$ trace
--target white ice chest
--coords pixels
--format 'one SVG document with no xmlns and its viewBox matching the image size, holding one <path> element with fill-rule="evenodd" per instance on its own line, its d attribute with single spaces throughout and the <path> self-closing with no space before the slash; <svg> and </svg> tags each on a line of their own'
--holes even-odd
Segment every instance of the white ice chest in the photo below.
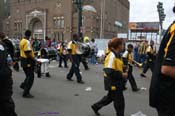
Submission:
<svg viewBox="0 0 175 116">
<path fill-rule="evenodd" d="M 37 61 L 41 62 L 41 72 L 42 74 L 45 73 L 43 74 L 49 73 L 49 60 L 48 59 L 40 58 L 41 59 L 37 59 Z"/>
</svg>

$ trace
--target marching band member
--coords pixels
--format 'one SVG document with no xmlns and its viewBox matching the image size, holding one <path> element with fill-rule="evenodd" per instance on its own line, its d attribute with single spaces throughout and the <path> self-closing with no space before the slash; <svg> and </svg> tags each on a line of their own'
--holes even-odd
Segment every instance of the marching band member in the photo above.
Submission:
<svg viewBox="0 0 175 116">
<path fill-rule="evenodd" d="M 62 67 L 62 61 L 64 61 L 64 67 L 67 68 L 68 68 L 67 63 L 67 49 L 65 43 L 66 42 L 60 42 L 62 43 L 58 46 L 59 60 L 59 67 Z"/>
<path fill-rule="evenodd" d="M 112 102 L 114 102 L 114 107 L 116 111 L 116 115 L 119 116 L 124 116 L 125 102 L 123 94 L 123 83 L 124 85 L 123 79 L 128 77 L 127 73 L 124 73 L 123 70 L 123 62 L 119 54 L 123 49 L 123 39 L 113 38 L 108 44 L 110 51 L 108 55 L 106 57 L 104 63 L 104 78 L 105 90 L 109 91 L 107 92 L 109 93 L 105 96 L 99 101 L 91 106 L 92 110 L 96 113 L 95 114 L 99 116 L 100 114 L 98 111 L 103 107 L 111 103 Z"/>
<path fill-rule="evenodd" d="M 81 56 L 81 61 L 83 65 L 85 70 L 89 70 L 89 68 L 86 56 L 83 54 Z M 84 43 L 90 47 L 89 38 L 87 37 L 84 38 Z"/>
<path fill-rule="evenodd" d="M 142 77 L 146 77 L 145 73 L 147 72 L 150 67 L 151 71 L 152 72 L 153 72 L 154 64 L 155 57 L 155 53 L 156 51 L 154 49 L 154 41 L 151 40 L 150 43 L 151 44 L 147 47 L 146 52 L 147 56 L 146 57 L 146 64 L 144 66 L 143 72 L 139 75 Z"/>
<path fill-rule="evenodd" d="M 175 116 L 175 90 L 174 92 L 175 88 L 175 20 L 168 28 L 164 35 L 164 36 L 161 42 L 157 56 L 155 63 L 155 67 L 152 75 L 150 88 L 149 93 L 149 102 L 150 106 L 154 107 L 157 111 L 158 112 L 158 116 Z M 175 13 L 175 5 L 173 8 L 173 12 Z"/>
<path fill-rule="evenodd" d="M 30 94 L 30 91 L 32 87 L 34 80 L 34 66 L 36 62 L 34 55 L 34 52 L 32 48 L 32 45 L 31 45 L 29 40 L 31 35 L 31 31 L 30 30 L 26 30 L 25 35 L 25 36 L 20 42 L 20 51 L 21 61 L 21 65 L 25 73 L 26 77 L 23 83 L 21 83 L 20 88 L 24 89 L 23 97 L 26 98 L 33 98 L 34 96 Z"/>
<path fill-rule="evenodd" d="M 132 91 L 136 92 L 140 90 L 137 86 L 136 82 L 132 73 L 133 69 L 132 63 L 133 59 L 132 54 L 133 49 L 133 45 L 132 44 L 128 44 L 127 49 L 123 54 L 122 57 L 123 61 L 126 66 L 128 66 L 128 77 L 132 90 Z"/>
<path fill-rule="evenodd" d="M 82 81 L 82 76 L 81 76 L 79 67 L 81 58 L 79 54 L 78 54 L 76 50 L 78 47 L 79 46 L 75 43 L 78 42 L 79 38 L 77 34 L 74 34 L 73 36 L 73 40 L 68 43 L 68 50 L 70 59 L 72 63 L 71 69 L 70 69 L 69 73 L 68 73 L 66 78 L 68 79 L 66 80 L 73 81 L 72 79 L 74 72 L 77 78 L 77 82 L 81 84 L 84 84 L 84 81 Z"/>
</svg>

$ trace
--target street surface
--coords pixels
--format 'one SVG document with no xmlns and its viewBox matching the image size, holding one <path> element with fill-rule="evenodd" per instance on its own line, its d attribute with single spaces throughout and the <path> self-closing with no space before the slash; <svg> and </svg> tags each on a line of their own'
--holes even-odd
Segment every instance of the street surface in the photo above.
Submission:
<svg viewBox="0 0 175 116">
<path fill-rule="evenodd" d="M 16 111 L 19 116 L 95 116 L 94 112 L 92 111 L 90 106 L 94 103 L 102 98 L 107 93 L 104 89 L 103 80 L 103 71 L 102 73 L 103 66 L 102 64 L 94 65 L 89 65 L 90 69 L 91 70 L 85 71 L 81 63 L 80 67 L 85 84 L 77 84 L 75 76 L 73 77 L 74 81 L 72 82 L 66 80 L 66 76 L 69 70 L 65 68 L 58 68 L 58 62 L 51 62 L 50 66 L 50 73 L 52 77 L 48 78 L 44 76 L 41 79 L 36 76 L 33 87 L 30 93 L 35 96 L 33 99 L 27 99 L 22 97 L 23 90 L 19 87 L 20 83 L 24 80 L 25 76 L 22 69 L 18 72 L 13 71 L 13 75 L 14 83 L 13 88 L 14 92 L 13 97 L 16 107 Z M 141 73 L 141 69 L 137 68 L 134 68 L 134 73 L 135 77 L 138 87 L 142 88 L 142 90 L 136 93 L 132 91 L 129 83 L 126 84 L 128 89 L 124 92 L 125 100 L 125 116 L 130 116 L 140 111 L 149 116 L 157 116 L 156 111 L 149 106 L 149 87 L 151 78 L 149 70 L 147 73 L 148 78 L 141 78 L 139 74 Z M 112 104 L 108 105 L 108 106 L 101 109 L 100 112 L 103 116 L 116 116 L 115 111 Z M 69 63 L 69 68 L 71 65 Z"/>
</svg>

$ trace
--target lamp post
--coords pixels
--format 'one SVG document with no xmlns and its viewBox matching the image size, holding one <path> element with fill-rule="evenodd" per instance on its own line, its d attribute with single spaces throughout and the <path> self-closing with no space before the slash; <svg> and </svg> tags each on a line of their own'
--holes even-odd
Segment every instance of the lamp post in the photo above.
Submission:
<svg viewBox="0 0 175 116">
<path fill-rule="evenodd" d="M 85 0 L 74 0 L 74 2 L 77 6 L 78 12 L 78 35 L 81 39 L 83 37 L 82 30 L 82 5 L 84 1 Z"/>
<path fill-rule="evenodd" d="M 158 2 L 157 8 L 158 12 L 159 20 L 161 28 L 162 30 L 163 21 L 165 20 L 165 16 L 166 16 L 164 13 L 163 3 L 162 2 Z"/>
<path fill-rule="evenodd" d="M 160 40 L 161 42 L 161 38 L 163 27 L 163 22 L 165 19 L 166 15 L 164 13 L 163 3 L 162 2 L 158 2 L 157 9 L 159 18 L 160 26 L 160 34 L 159 32 L 160 36 Z"/>
</svg>

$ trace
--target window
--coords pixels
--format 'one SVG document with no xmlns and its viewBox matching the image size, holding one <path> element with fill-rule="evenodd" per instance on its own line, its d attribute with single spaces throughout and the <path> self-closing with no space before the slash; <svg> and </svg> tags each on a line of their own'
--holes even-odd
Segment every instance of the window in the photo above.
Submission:
<svg viewBox="0 0 175 116">
<path fill-rule="evenodd" d="M 56 29 L 57 28 L 59 29 L 62 28 L 60 29 L 64 28 L 65 23 L 64 18 L 65 17 L 53 17 L 53 23 Z"/>
<path fill-rule="evenodd" d="M 17 23 L 15 21 L 14 25 L 14 29 L 16 32 L 17 28 Z"/>
<path fill-rule="evenodd" d="M 64 19 L 61 19 L 60 22 L 61 23 L 60 28 L 64 28 Z"/>
<path fill-rule="evenodd" d="M 59 18 L 57 21 L 57 28 L 60 28 L 61 24 L 61 20 Z"/>
</svg>

